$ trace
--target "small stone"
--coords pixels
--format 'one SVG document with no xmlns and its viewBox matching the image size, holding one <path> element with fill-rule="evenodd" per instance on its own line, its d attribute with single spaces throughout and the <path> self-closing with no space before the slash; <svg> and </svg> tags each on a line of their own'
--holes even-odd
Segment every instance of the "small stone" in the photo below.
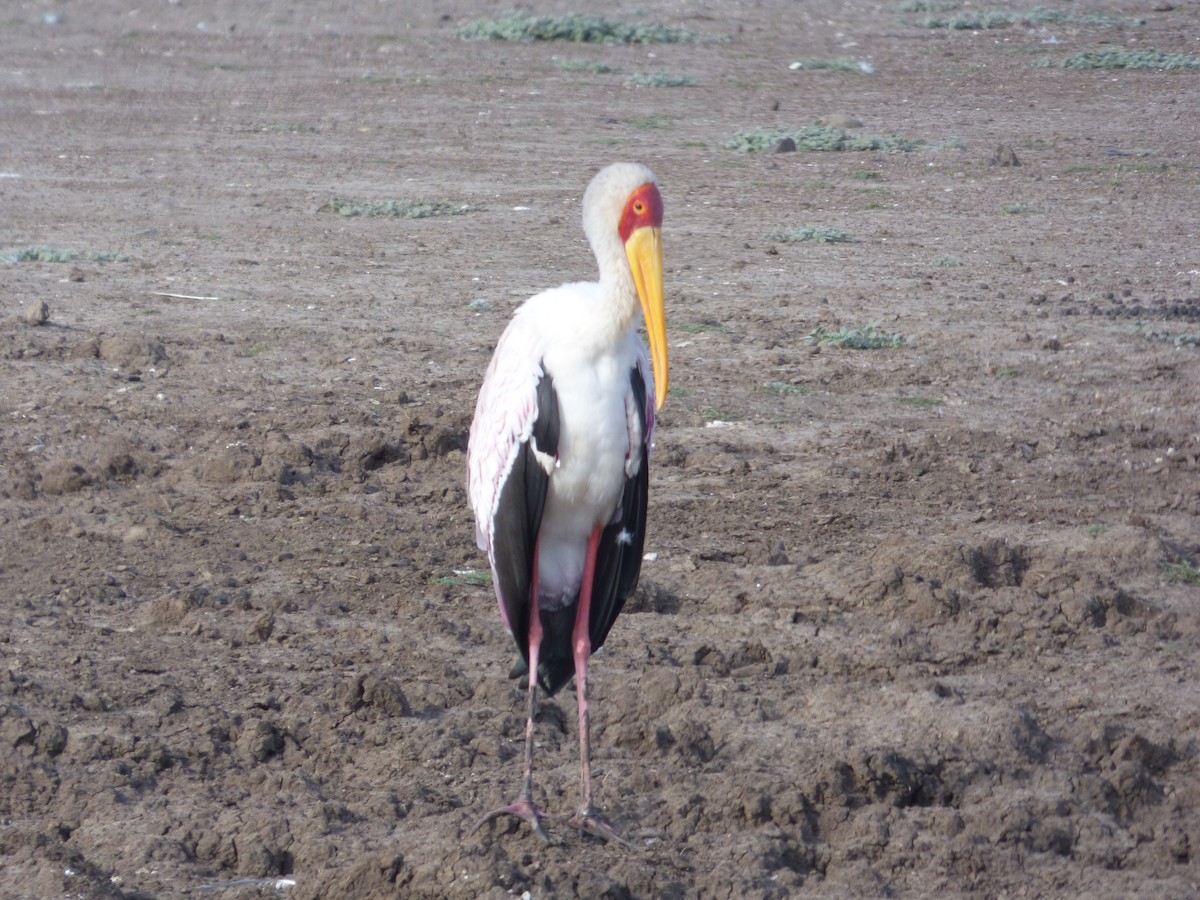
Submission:
<svg viewBox="0 0 1200 900">
<path fill-rule="evenodd" d="M 50 312 L 49 307 L 45 300 L 41 300 L 28 306 L 25 310 L 23 315 L 23 319 L 26 324 L 34 327 L 44 325 L 49 319 Z"/>
<path fill-rule="evenodd" d="M 1004 167 L 1015 167 L 1021 165 L 1020 161 L 1012 147 L 1008 145 L 1000 145 L 989 160 L 989 165 Z"/>
<path fill-rule="evenodd" d="M 833 113 L 828 115 L 820 117 L 816 120 L 818 124 L 828 127 L 847 129 L 855 129 L 863 127 L 864 123 L 855 116 L 843 113 Z"/>
<path fill-rule="evenodd" d="M 148 537 L 149 531 L 147 527 L 142 525 L 133 525 L 126 530 L 122 536 L 122 542 L 128 544 L 141 543 Z"/>
<path fill-rule="evenodd" d="M 261 614 L 250 624 L 244 635 L 244 644 L 260 644 L 266 642 L 272 635 L 275 625 L 275 616 L 268 611 Z"/>
<path fill-rule="evenodd" d="M 272 722 L 257 720 L 247 724 L 237 740 L 238 747 L 244 753 L 260 763 L 283 752 L 285 746 L 284 733 Z"/>
</svg>

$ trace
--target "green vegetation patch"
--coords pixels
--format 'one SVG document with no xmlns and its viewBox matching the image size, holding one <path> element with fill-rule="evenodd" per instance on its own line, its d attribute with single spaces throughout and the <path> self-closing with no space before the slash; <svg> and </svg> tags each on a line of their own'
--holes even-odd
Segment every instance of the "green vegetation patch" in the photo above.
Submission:
<svg viewBox="0 0 1200 900">
<path fill-rule="evenodd" d="M 834 126 L 812 125 L 794 130 L 782 130 L 762 129 L 738 132 L 723 145 L 726 149 L 742 152 L 760 152 L 772 149 L 782 140 L 789 138 L 795 143 L 797 151 L 863 151 L 908 152 L 920 147 L 923 142 L 893 135 L 885 137 L 854 133 Z"/>
<path fill-rule="evenodd" d="M 770 232 L 765 236 L 765 240 L 784 242 L 817 242 L 821 243 L 856 242 L 854 238 L 847 233 L 838 229 L 809 226 L 804 226 L 797 228 L 777 229 Z"/>
<path fill-rule="evenodd" d="M 899 5 L 901 12 L 914 13 L 928 13 L 945 12 L 959 9 L 962 4 L 954 0 L 906 0 Z"/>
<path fill-rule="evenodd" d="M 1179 70 L 1200 70 L 1200 57 L 1151 49 L 1128 50 L 1119 48 L 1108 48 L 1077 53 L 1058 60 L 1045 58 L 1037 61 L 1036 65 L 1042 67 L 1057 67 L 1073 69 L 1102 69 L 1107 70 L 1128 69 Z"/>
<path fill-rule="evenodd" d="M 1084 27 L 1137 27 L 1145 24 L 1145 20 L 1099 14 L 1082 14 L 1041 7 L 1036 7 L 1024 12 L 1013 12 L 1002 10 L 992 10 L 973 12 L 956 12 L 950 15 L 929 15 L 922 19 L 908 22 L 912 26 L 934 29 L 967 30 L 986 30 L 1017 25 L 1032 27 L 1047 25 L 1068 25 Z"/>
<path fill-rule="evenodd" d="M 836 331 L 827 330 L 824 326 L 819 326 L 805 338 L 806 342 L 819 345 L 830 345 L 850 349 L 892 349 L 906 346 L 906 340 L 903 335 L 880 330 L 876 322 L 857 328 L 843 328 Z"/>
<path fill-rule="evenodd" d="M 453 575 L 441 576 L 436 576 L 430 579 L 431 584 L 446 586 L 487 586 L 493 582 L 489 571 L 470 569 L 463 570 L 453 570 Z"/>
<path fill-rule="evenodd" d="M 632 74 L 626 80 L 626 85 L 644 87 L 671 87 L 692 86 L 697 84 L 696 80 L 687 74 L 679 73 L 660 72 L 649 74 Z"/>
<path fill-rule="evenodd" d="M 355 200 L 343 198 L 333 198 L 321 207 L 321 211 L 329 211 L 345 217 L 391 217 L 411 219 L 418 219 L 442 216 L 461 215 L 474 210 L 470 205 L 436 201 L 405 201 L 394 199 L 364 200 Z"/>
<path fill-rule="evenodd" d="M 1141 321 L 1135 324 L 1135 332 L 1144 337 L 1172 344 L 1177 348 L 1186 346 L 1195 347 L 1200 347 L 1200 333 L 1174 333 L 1155 330 L 1146 321 Z"/>
<path fill-rule="evenodd" d="M 25 247 L 0 252 L 0 260 L 11 263 L 28 262 L 42 262 L 61 263 L 82 260 L 104 263 L 126 261 L 127 257 L 123 254 L 91 251 L 81 254 L 73 250 L 47 247 Z"/>
<path fill-rule="evenodd" d="M 898 397 L 899 402 L 914 409 L 932 409 L 944 405 L 944 401 L 934 398 L 919 395 L 915 396 Z"/>
<path fill-rule="evenodd" d="M 952 255 L 944 255 L 934 258 L 930 263 L 935 267 L 961 267 L 963 264 L 961 260 Z"/>
<path fill-rule="evenodd" d="M 464 40 L 535 41 L 568 41 L 576 43 L 617 43 L 638 44 L 661 43 L 707 43 L 716 40 L 688 31 L 651 22 L 631 23 L 593 15 L 535 16 L 513 11 L 494 19 L 479 19 L 461 26 L 455 33 Z"/>
</svg>

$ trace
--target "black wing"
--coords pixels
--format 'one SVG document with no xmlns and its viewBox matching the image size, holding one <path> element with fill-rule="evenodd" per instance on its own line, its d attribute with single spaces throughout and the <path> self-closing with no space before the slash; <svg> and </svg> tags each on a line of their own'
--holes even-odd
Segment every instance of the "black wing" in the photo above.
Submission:
<svg viewBox="0 0 1200 900">
<path fill-rule="evenodd" d="M 495 514 L 493 545 L 495 572 L 506 616 L 516 643 L 524 660 L 528 660 L 528 637 L 535 552 L 550 476 L 537 457 L 557 458 L 560 429 L 559 407 L 552 377 L 545 372 L 537 383 L 537 414 L 530 437 L 521 444 L 508 477 L 501 487 Z"/>
<path fill-rule="evenodd" d="M 626 601 L 636 588 L 640 574 L 645 540 L 649 469 L 647 441 L 643 440 L 636 446 L 630 448 L 630 454 L 640 454 L 638 469 L 634 476 L 626 480 L 616 519 L 604 528 L 599 544 L 590 610 L 589 633 L 593 653 L 601 647 Z M 634 406 L 640 421 L 640 432 L 644 436 L 647 430 L 646 412 L 646 385 L 638 367 L 633 367 L 630 377 Z"/>
</svg>

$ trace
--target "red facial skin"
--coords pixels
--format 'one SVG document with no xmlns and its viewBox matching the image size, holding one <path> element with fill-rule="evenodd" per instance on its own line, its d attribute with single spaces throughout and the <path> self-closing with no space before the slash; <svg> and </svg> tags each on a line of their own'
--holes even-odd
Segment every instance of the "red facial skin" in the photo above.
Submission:
<svg viewBox="0 0 1200 900">
<path fill-rule="evenodd" d="M 619 224 L 618 230 L 622 241 L 626 242 L 634 231 L 641 227 L 661 227 L 663 216 L 663 205 L 661 196 L 655 184 L 646 183 L 634 191 L 626 203 Z"/>
</svg>

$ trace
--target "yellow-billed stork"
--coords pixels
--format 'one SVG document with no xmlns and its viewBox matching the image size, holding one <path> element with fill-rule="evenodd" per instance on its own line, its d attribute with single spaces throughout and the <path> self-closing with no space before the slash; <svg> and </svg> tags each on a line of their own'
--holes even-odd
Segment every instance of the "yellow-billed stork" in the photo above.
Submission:
<svg viewBox="0 0 1200 900">
<path fill-rule="evenodd" d="M 548 839 L 532 794 L 534 720 L 537 686 L 551 695 L 576 677 L 583 804 L 569 823 L 608 840 L 628 843 L 597 814 L 592 795 L 587 690 L 588 657 L 600 647 L 639 578 L 645 534 L 649 459 L 655 412 L 665 400 L 668 382 L 661 253 L 662 200 L 653 173 L 642 164 L 618 163 L 601 170 L 590 183 L 583 198 L 583 226 L 599 267 L 600 281 L 567 284 L 538 294 L 522 304 L 498 342 L 479 395 L 468 446 L 468 493 L 475 517 L 478 545 L 487 553 L 501 614 L 519 649 L 529 675 L 524 777 L 518 799 L 488 814 L 471 831 L 504 814 L 526 819 L 544 841 Z M 650 352 L 636 331 L 640 307 L 650 344 Z"/>
</svg>

